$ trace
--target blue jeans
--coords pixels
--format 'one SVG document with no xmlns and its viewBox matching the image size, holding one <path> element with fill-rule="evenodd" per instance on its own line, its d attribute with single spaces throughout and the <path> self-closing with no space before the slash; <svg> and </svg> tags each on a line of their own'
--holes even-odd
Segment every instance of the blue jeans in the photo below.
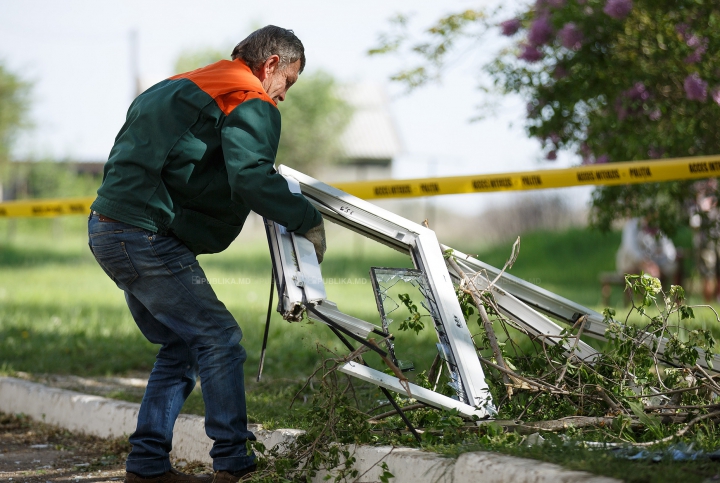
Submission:
<svg viewBox="0 0 720 483">
<path fill-rule="evenodd" d="M 214 470 L 232 472 L 247 468 L 255 463 L 255 456 L 246 449 L 246 441 L 256 439 L 247 428 L 247 420 L 243 368 L 247 353 L 240 344 L 242 333 L 237 323 L 206 281 L 206 277 L 195 256 L 180 240 L 172 236 L 162 236 L 132 225 L 116 222 L 100 222 L 97 215 L 91 215 L 88 222 L 89 246 L 100 266 L 124 293 L 129 309 L 140 330 L 149 341 L 161 345 L 139 410 L 137 428 L 130 438 L 132 449 L 126 463 L 127 471 L 143 476 L 154 476 L 170 471 L 169 453 L 172 447 L 172 435 L 175 421 L 185 401 L 195 386 L 196 376 L 200 376 L 206 411 L 205 428 L 207 434 L 214 442 L 210 455 L 213 459 Z"/>
</svg>

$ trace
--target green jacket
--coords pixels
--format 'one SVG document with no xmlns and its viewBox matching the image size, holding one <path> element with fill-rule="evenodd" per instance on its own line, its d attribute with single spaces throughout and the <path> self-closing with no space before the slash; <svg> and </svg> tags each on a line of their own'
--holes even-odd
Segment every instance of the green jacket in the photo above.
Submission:
<svg viewBox="0 0 720 483">
<path fill-rule="evenodd" d="M 125 123 L 117 136 L 104 169 L 103 181 L 91 208 L 105 216 L 161 234 L 174 234 L 196 254 L 221 252 L 236 238 L 251 210 L 302 235 L 321 221 L 321 214 L 301 195 L 291 193 L 285 180 L 274 168 L 281 127 L 279 110 L 244 62 L 223 61 L 162 81 L 141 94 L 130 106 Z"/>
</svg>

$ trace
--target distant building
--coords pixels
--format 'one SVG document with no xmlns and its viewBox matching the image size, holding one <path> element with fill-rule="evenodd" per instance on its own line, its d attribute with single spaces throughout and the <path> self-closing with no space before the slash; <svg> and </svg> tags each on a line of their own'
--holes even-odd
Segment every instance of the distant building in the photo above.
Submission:
<svg viewBox="0 0 720 483">
<path fill-rule="evenodd" d="M 339 93 L 354 109 L 353 115 L 340 140 L 342 157 L 338 165 L 321 168 L 315 177 L 324 181 L 330 182 L 390 178 L 392 162 L 403 150 L 399 135 L 389 110 L 389 100 L 382 86 L 378 84 L 368 83 L 344 85 Z"/>
</svg>

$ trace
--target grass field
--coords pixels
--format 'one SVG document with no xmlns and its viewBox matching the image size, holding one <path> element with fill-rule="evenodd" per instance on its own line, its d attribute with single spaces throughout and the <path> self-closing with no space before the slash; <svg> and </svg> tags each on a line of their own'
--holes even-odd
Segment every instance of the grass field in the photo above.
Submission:
<svg viewBox="0 0 720 483">
<path fill-rule="evenodd" d="M 0 225 L 0 367 L 6 374 L 14 371 L 84 375 L 118 375 L 133 371 L 150 372 L 157 349 L 142 337 L 126 307 L 122 293 L 97 265 L 87 247 L 85 220 L 78 217 L 52 220 L 17 220 L 12 239 L 7 241 L 7 220 Z M 304 323 L 288 324 L 274 310 L 263 383 L 255 383 L 253 377 L 257 369 L 268 302 L 271 265 L 263 233 L 257 225 L 222 254 L 200 257 L 200 261 L 220 298 L 237 319 L 244 333 L 243 344 L 248 351 L 247 372 L 249 413 L 253 421 L 284 420 L 290 397 L 318 363 L 317 345 L 322 344 L 331 348 L 338 347 L 334 337 L 324 326 Z M 329 296 L 347 312 L 370 321 L 377 321 L 378 317 L 367 271 L 372 257 L 374 265 L 405 267 L 411 266 L 409 257 L 383 247 L 373 248 L 368 240 L 358 246 L 358 241 L 338 232 L 339 240 L 331 245 L 327 263 L 323 267 Z M 195 394 L 184 410 L 202 414 L 202 400 Z M 361 248 L 366 255 L 357 256 Z"/>
<path fill-rule="evenodd" d="M 85 375 L 109 375 L 151 370 L 156 349 L 141 336 L 125 305 L 123 295 L 98 267 L 87 247 L 85 221 L 81 216 L 52 220 L 16 220 L 12 237 L 8 239 L 9 221 L 0 220 L 0 366 L 4 372 L 15 371 Z M 510 273 L 592 308 L 601 309 L 598 272 L 612 270 L 619 236 L 616 232 L 606 235 L 586 230 L 574 229 L 560 233 L 534 233 L 522 237 L 520 256 Z M 249 381 L 257 369 L 269 294 L 270 270 L 269 255 L 260 223 L 256 221 L 229 249 L 220 254 L 200 257 L 200 261 L 220 298 L 237 319 L 244 333 L 243 344 L 249 354 L 246 369 Z M 380 324 L 368 274 L 369 266 L 411 267 L 409 257 L 331 225 L 328 229 L 329 250 L 322 267 L 329 298 L 350 314 Z M 334 338 L 325 326 L 303 323 L 287 324 L 274 310 L 265 369 L 265 383 L 250 390 L 264 393 L 282 386 L 282 394 L 310 373 L 318 360 L 317 343 L 337 348 Z M 510 243 L 492 247 L 484 246 L 480 236 L 478 240 L 448 241 L 458 248 L 496 266 L 502 266 L 510 252 Z M 427 350 L 414 350 L 410 355 L 420 366 L 433 358 L 435 334 L 425 329 L 414 344 Z M 266 394 L 249 410 L 257 420 L 280 416 L 281 411 L 269 410 Z M 619 292 L 611 302 L 622 303 Z"/>
<path fill-rule="evenodd" d="M 149 373 L 157 349 L 141 336 L 126 308 L 122 294 L 97 265 L 87 247 L 84 218 L 67 218 L 51 220 L 0 220 L 0 373 L 63 374 L 94 376 Z M 220 254 L 199 258 L 219 297 L 237 319 L 243 331 L 248 360 L 245 366 L 250 420 L 272 426 L 293 424 L 304 408 L 303 399 L 289 412 L 289 402 L 319 361 L 318 344 L 334 349 L 340 347 L 328 329 L 321 324 L 286 323 L 274 310 L 263 382 L 255 382 L 269 293 L 270 261 L 264 235 L 257 221 L 229 249 Z M 540 232 L 522 236 L 520 256 L 510 273 L 595 309 L 602 309 L 598 273 L 613 270 L 619 233 L 601 234 L 580 228 L 558 233 Z M 369 266 L 411 267 L 409 257 L 329 225 L 328 230 L 328 253 L 322 267 L 329 297 L 349 314 L 380 324 L 368 274 Z M 435 332 L 425 329 L 419 335 L 400 333 L 397 347 L 407 347 L 401 358 L 411 358 L 417 366 L 428 365 L 434 354 Z M 479 235 L 478 240 L 445 240 L 441 240 L 496 266 L 502 266 L 510 251 L 511 243 L 488 247 Z M 195 391 L 183 411 L 199 414 L 204 413 L 201 395 Z M 697 324 L 709 324 L 714 329 L 718 328 L 699 310 Z M 118 392 L 114 397 L 135 401 L 138 397 Z M 623 299 L 618 292 L 611 302 L 620 305 Z M 700 302 L 696 295 L 691 295 L 691 302 Z M 412 337 L 412 346 L 402 344 Z M 625 310 L 618 305 L 618 316 Z M 680 244 L 689 242 L 687 235 Z"/>
</svg>

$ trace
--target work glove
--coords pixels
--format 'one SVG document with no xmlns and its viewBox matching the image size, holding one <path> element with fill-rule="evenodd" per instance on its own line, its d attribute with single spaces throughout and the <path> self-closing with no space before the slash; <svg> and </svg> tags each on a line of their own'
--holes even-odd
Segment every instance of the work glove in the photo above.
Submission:
<svg viewBox="0 0 720 483">
<path fill-rule="evenodd" d="M 326 240 L 324 226 L 324 222 L 322 218 L 320 223 L 306 232 L 305 236 L 314 246 L 318 263 L 322 263 L 326 249 Z"/>
</svg>

